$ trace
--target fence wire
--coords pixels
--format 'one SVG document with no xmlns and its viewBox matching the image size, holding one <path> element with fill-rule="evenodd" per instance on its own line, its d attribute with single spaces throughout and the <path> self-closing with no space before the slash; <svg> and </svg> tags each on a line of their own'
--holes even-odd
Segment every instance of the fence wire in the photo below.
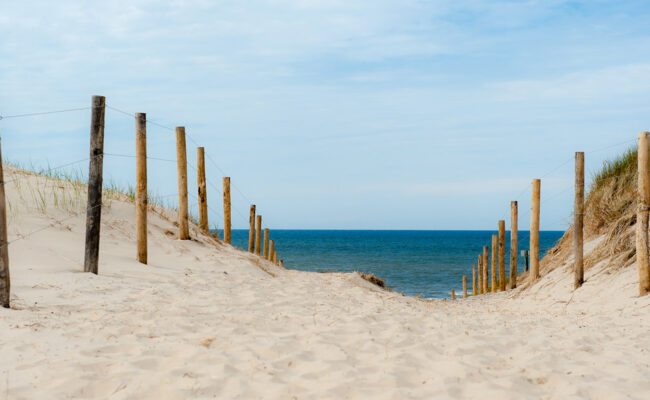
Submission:
<svg viewBox="0 0 650 400">
<path fill-rule="evenodd" d="M 4 245 L 0 245 L 0 249 L 1 248 L 8 246 L 11 244 L 21 240 L 25 240 L 35 234 L 54 227 L 56 224 L 60 224 L 66 221 L 79 216 L 81 213 L 75 213 L 65 218 L 59 219 L 52 222 L 46 226 L 36 229 L 25 234 L 20 234 L 16 239 L 9 241 Z M 91 207 L 86 208 L 86 213 L 98 207 L 102 207 L 102 202 Z"/>
<path fill-rule="evenodd" d="M 31 117 L 53 114 L 66 113 L 78 111 L 91 110 L 91 106 L 73 108 L 56 110 L 33 112 L 21 114 L 7 115 L 0 115 L 0 120 Z M 57 170 L 90 160 L 94 157 L 88 157 L 77 160 L 36 172 L 37 174 L 46 176 Z M 626 144 L 636 142 L 636 139 L 630 139 L 584 152 L 587 154 L 591 154 L 603 151 Z M 571 162 L 573 159 L 573 156 L 552 168 L 547 172 L 542 175 L 540 179 L 546 178 Z M 558 192 L 540 202 L 540 206 L 558 198 L 570 190 L 574 186 L 572 185 L 562 189 Z M 169 131 L 174 132 L 175 128 L 154 121 L 147 118 L 146 123 Z M 212 165 L 225 176 L 228 174 L 217 164 L 209 152 L 205 151 L 205 156 Z M 245 200 L 250 204 L 253 203 L 235 183 L 231 181 L 231 187 Z M 135 118 L 136 114 L 131 112 L 125 111 L 107 104 L 106 108 L 119 113 Z M 175 163 L 177 160 L 169 159 L 160 157 L 146 156 L 147 160 Z M 231 206 L 244 222 L 248 222 L 248 217 L 236 206 L 233 203 Z M 530 185 L 526 185 L 513 199 L 518 200 L 531 190 Z M 136 155 L 109 153 L 102 154 L 109 157 L 136 158 Z M 15 182 L 19 180 L 28 178 L 32 175 L 26 175 L 2 182 L 0 184 L 5 184 Z M 201 146 L 190 133 L 186 132 L 186 136 L 190 142 L 199 147 Z M 218 193 L 222 192 L 211 180 L 207 180 L 208 185 Z M 635 174 L 635 172 L 631 172 L 605 178 L 607 180 L 621 177 L 627 175 Z M 212 208 L 208 204 L 208 208 L 214 215 L 222 215 Z M 189 167 L 196 172 L 197 168 L 191 162 L 187 162 Z M 523 217 L 531 215 L 529 209 L 521 215 Z M 190 194 L 192 198 L 198 201 L 198 198 L 192 194 Z M 55 222 L 60 223 L 74 216 Z M 38 230 L 25 235 L 28 236 L 40 230 Z M 503 219 L 505 219 L 507 212 L 506 212 Z M 100 157 L 103 155 L 97 155 L 96 157 Z M 41 229 L 46 229 L 50 226 Z M 165 197 L 174 196 L 170 195 Z"/>
<path fill-rule="evenodd" d="M 88 110 L 92 107 L 78 107 L 80 108 L 75 108 L 60 110 L 47 111 L 39 112 L 35 112 L 23 114 L 11 115 L 0 115 L 0 120 L 7 119 L 18 118 L 38 116 L 43 115 L 63 113 L 77 111 Z"/>
<path fill-rule="evenodd" d="M 216 162 L 211 155 L 209 151 L 205 150 L 204 153 L 207 160 L 224 176 L 228 176 L 227 174 Z M 250 204 L 253 204 L 249 197 L 244 194 L 237 184 L 231 181 L 231 187 L 245 200 Z M 128 116 L 135 118 L 136 114 L 106 104 L 106 108 L 110 109 Z M 147 118 L 146 123 L 154 125 L 167 130 L 171 132 L 175 132 L 175 128 L 151 121 Z M 248 222 L 248 219 L 240 209 L 233 203 L 231 206 L 237 214 L 241 217 L 244 222 Z M 193 144 L 198 147 L 202 147 L 187 130 L 185 133 L 186 138 Z M 211 180 L 207 180 L 208 185 L 214 189 L 218 193 L 222 192 Z M 192 163 L 188 161 L 187 164 L 193 171 L 197 171 L 197 168 Z M 165 160 L 170 162 L 175 160 Z"/>
</svg>

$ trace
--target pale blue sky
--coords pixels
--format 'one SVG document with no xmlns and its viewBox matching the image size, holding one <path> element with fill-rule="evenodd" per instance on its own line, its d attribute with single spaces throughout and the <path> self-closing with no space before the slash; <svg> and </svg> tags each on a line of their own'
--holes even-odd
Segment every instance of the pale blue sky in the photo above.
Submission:
<svg viewBox="0 0 650 400">
<path fill-rule="evenodd" d="M 509 211 L 509 200 L 520 200 L 520 229 L 528 229 L 531 178 L 542 177 L 542 229 L 564 229 L 572 213 L 573 152 L 610 148 L 586 155 L 587 175 L 632 144 L 639 131 L 650 129 L 650 7 L 645 1 L 305 1 L 128 1 L 90 2 L 64 1 L 3 2 L 0 17 L 0 116 L 88 106 L 92 94 L 105 95 L 110 106 L 131 112 L 147 112 L 149 119 L 169 126 L 184 125 L 244 194 L 233 191 L 235 227 L 247 227 L 248 199 L 254 201 L 270 228 L 443 229 L 492 229 Z M 55 165 L 88 157 L 89 111 L 0 120 L 4 159 Z M 133 119 L 107 109 L 106 153 L 134 154 Z M 153 161 L 149 162 L 150 188 L 162 195 L 176 193 L 175 164 Z M 155 126 L 149 126 L 149 156 L 174 159 L 174 133 Z M 210 219 L 221 227 L 221 171 L 208 162 Z M 125 185 L 134 180 L 134 160 L 106 157 L 105 178 Z M 195 146 L 188 142 L 189 161 L 195 162 Z M 191 173 L 190 192 L 196 193 L 196 177 Z"/>
</svg>

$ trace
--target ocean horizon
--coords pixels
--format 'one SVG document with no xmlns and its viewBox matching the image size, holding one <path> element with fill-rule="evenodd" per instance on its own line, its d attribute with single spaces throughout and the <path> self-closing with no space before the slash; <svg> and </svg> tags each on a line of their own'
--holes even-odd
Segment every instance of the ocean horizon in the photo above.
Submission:
<svg viewBox="0 0 650 400">
<path fill-rule="evenodd" d="M 279 229 L 270 231 L 270 239 L 275 240 L 275 249 L 287 269 L 317 272 L 349 272 L 356 271 L 370 273 L 384 279 L 390 289 L 412 296 L 421 296 L 425 298 L 447 298 L 452 288 L 457 294 L 462 293 L 462 275 L 468 275 L 468 291 L 471 291 L 472 267 L 477 261 L 477 256 L 485 245 L 491 246 L 491 236 L 499 232 L 487 230 L 367 230 Z M 565 231 L 540 231 L 540 258 L 560 239 Z M 518 260 L 518 272 L 524 271 L 525 261 L 520 252 L 529 248 L 529 231 L 519 231 Z M 232 245 L 248 250 L 248 229 L 237 229 L 232 231 Z M 506 276 L 509 272 L 510 232 L 506 231 Z"/>
</svg>

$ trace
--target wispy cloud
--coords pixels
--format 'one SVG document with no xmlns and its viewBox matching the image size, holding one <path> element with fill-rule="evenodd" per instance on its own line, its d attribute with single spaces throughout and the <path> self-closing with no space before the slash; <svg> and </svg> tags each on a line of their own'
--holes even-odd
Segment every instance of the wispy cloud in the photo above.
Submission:
<svg viewBox="0 0 650 400">
<path fill-rule="evenodd" d="M 506 101 L 545 100 L 585 100 L 598 101 L 606 98 L 647 93 L 650 89 L 650 63 L 645 64 L 634 64 L 594 69 L 588 69 L 570 72 L 557 77 L 550 77 L 546 79 L 506 81 L 486 84 L 487 89 L 495 92 L 497 99 Z"/>
<path fill-rule="evenodd" d="M 374 205 L 377 212 L 390 211 L 394 204 L 405 204 L 402 195 L 438 200 L 438 217 L 453 220 L 458 196 L 480 195 L 509 202 L 508 187 L 549 170 L 581 148 L 595 148 L 618 142 L 627 131 L 632 139 L 638 130 L 647 129 L 650 104 L 650 34 L 646 33 L 650 7 L 642 1 L 541 0 L 513 1 L 465 0 L 345 1 L 341 0 L 159 1 L 150 0 L 97 2 L 43 1 L 6 3 L 0 16 L 0 86 L 0 115 L 87 105 L 91 94 L 106 94 L 109 104 L 131 111 L 145 111 L 153 119 L 169 125 L 187 125 L 189 133 L 207 148 L 249 197 L 267 201 L 286 223 L 309 221 L 310 215 L 288 212 L 301 209 L 299 194 L 280 201 L 279 182 L 290 182 L 290 189 L 310 195 L 326 204 L 334 204 L 336 187 L 351 191 L 360 205 L 366 196 L 383 200 Z M 82 158 L 86 153 L 87 114 L 0 122 L 4 148 L 15 158 Z M 129 117 L 111 112 L 107 117 L 107 145 L 115 151 L 129 152 L 133 126 Z M 169 132 L 152 129 L 154 151 L 173 157 Z M 66 148 L 53 154 L 50 132 L 55 133 Z M 549 206 L 558 217 L 569 214 L 569 203 Z M 132 179 L 131 169 L 116 166 L 115 178 Z M 588 158 L 588 169 L 598 167 L 606 153 Z M 552 179 L 570 179 L 570 167 Z M 345 208 L 342 204 L 334 213 L 345 222 Z M 481 227 L 484 222 L 472 219 L 464 227 Z M 404 207 L 405 215 L 417 211 Z M 392 187 L 386 182 L 403 182 Z"/>
</svg>

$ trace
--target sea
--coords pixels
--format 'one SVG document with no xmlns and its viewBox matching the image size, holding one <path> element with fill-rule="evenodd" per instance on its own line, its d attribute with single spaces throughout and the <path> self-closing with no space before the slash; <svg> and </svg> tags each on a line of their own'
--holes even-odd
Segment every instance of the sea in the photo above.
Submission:
<svg viewBox="0 0 650 400">
<path fill-rule="evenodd" d="M 324 272 L 330 271 L 343 272 L 357 271 L 374 274 L 384 280 L 389 288 L 407 295 L 428 298 L 448 298 L 452 289 L 462 294 L 462 276 L 467 275 L 469 292 L 472 285 L 472 268 L 484 245 L 491 246 L 491 238 L 497 231 L 389 230 L 271 230 L 270 234 L 279 258 L 284 260 L 284 268 L 307 271 Z M 540 236 L 540 252 L 541 258 L 561 237 L 564 231 L 541 231 Z M 520 252 L 529 248 L 529 231 L 518 231 L 518 272 L 523 271 L 525 261 Z M 232 230 L 232 245 L 244 249 L 248 249 L 248 230 Z M 509 251 L 510 237 L 507 231 L 505 265 L 507 277 L 509 273 Z"/>
</svg>

